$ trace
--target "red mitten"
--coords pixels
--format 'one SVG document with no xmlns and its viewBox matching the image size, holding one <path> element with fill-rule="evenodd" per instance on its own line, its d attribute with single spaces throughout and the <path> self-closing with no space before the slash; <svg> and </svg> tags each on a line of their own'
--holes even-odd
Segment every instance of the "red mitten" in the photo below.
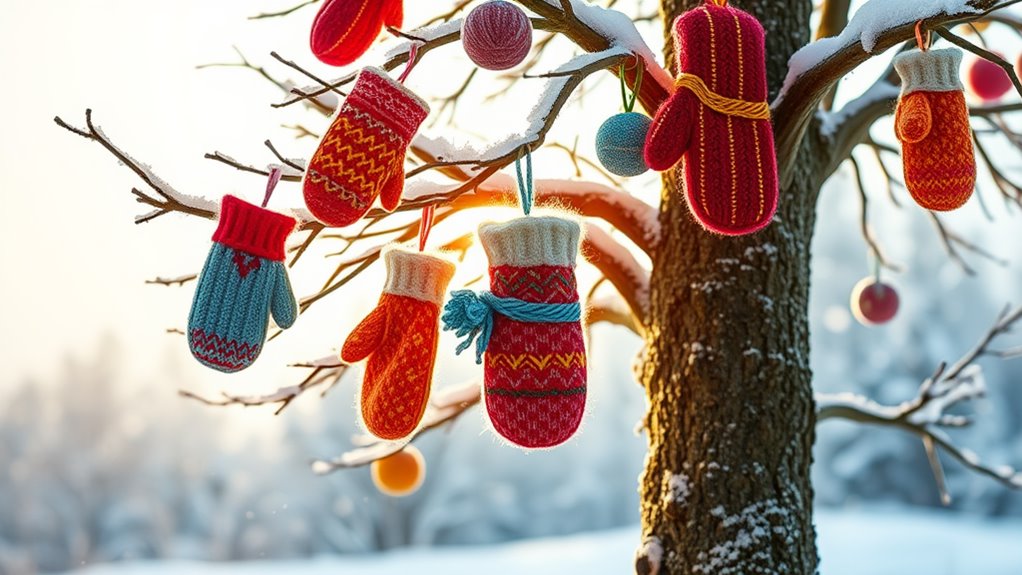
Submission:
<svg viewBox="0 0 1022 575">
<path fill-rule="evenodd" d="M 455 268 L 450 261 L 433 255 L 394 248 L 385 252 L 383 257 L 387 268 L 387 281 L 378 305 L 357 327 L 345 342 L 340 357 L 347 362 L 357 362 L 369 357 L 361 392 L 361 411 L 363 420 L 369 432 L 382 439 L 395 440 L 408 436 L 418 427 L 427 404 L 431 388 L 437 346 L 439 310 Z"/>
<path fill-rule="evenodd" d="M 764 29 L 752 15 L 735 8 L 709 3 L 679 16 L 673 27 L 679 64 L 678 89 L 657 112 L 646 140 L 645 157 L 650 168 L 661 171 L 672 168 L 683 155 L 688 205 L 699 222 L 708 230 L 727 235 L 742 235 L 755 232 L 769 224 L 777 207 L 778 189 L 775 150 L 767 96 Z"/>
<path fill-rule="evenodd" d="M 552 447 L 569 439 L 578 428 L 585 410 L 587 371 L 586 353 L 581 325 L 581 311 L 574 272 L 580 232 L 579 225 L 574 221 L 552 217 L 524 217 L 500 224 L 488 223 L 480 226 L 479 236 L 489 259 L 491 291 L 477 295 L 467 290 L 454 292 L 442 318 L 446 329 L 457 330 L 458 337 L 469 336 L 458 348 L 459 353 L 470 345 L 475 336 L 477 361 L 484 363 L 484 394 L 488 414 L 495 430 L 512 443 L 528 448 Z"/>
<path fill-rule="evenodd" d="M 905 185 L 915 201 L 924 208 L 937 211 L 954 210 L 968 201 L 975 187 L 976 167 L 970 122 L 959 73 L 962 54 L 960 50 L 949 48 L 945 49 L 922 51 L 914 50 L 900 54 L 894 59 L 894 66 L 902 80 L 902 90 L 895 116 L 895 128 L 898 139 L 902 142 Z"/>
<path fill-rule="evenodd" d="M 403 7 L 402 0 L 326 0 L 315 17 L 311 30 L 310 45 L 314 55 L 324 63 L 336 66 L 342 66 L 352 63 L 365 53 L 379 35 L 384 25 L 400 28 L 403 22 Z"/>
<path fill-rule="evenodd" d="M 428 104 L 378 68 L 368 67 L 361 71 L 351 92 L 343 103 L 309 163 L 303 185 L 305 202 L 311 213 L 323 223 L 336 227 L 343 227 L 356 222 L 366 213 L 379 195 L 384 210 L 392 211 L 398 206 L 404 183 L 404 161 L 408 144 L 429 112 Z"/>
</svg>

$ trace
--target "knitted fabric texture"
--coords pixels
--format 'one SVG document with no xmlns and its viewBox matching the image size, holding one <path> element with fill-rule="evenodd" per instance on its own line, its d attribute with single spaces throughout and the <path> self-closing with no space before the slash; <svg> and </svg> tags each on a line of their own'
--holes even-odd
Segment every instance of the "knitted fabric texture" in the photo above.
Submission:
<svg viewBox="0 0 1022 575">
<path fill-rule="evenodd" d="M 528 56 L 532 46 L 533 29 L 530 19 L 517 5 L 503 0 L 494 0 L 480 5 L 471 11 L 464 21 L 462 31 L 462 44 L 469 58 L 479 67 L 490 70 L 507 70 L 519 64 Z"/>
<path fill-rule="evenodd" d="M 188 322 L 188 338 L 191 351 L 195 358 L 206 366 L 225 372 L 235 372 L 250 366 L 259 354 L 265 340 L 270 314 L 279 327 L 286 329 L 296 321 L 298 309 L 283 262 L 285 241 L 297 222 L 293 219 L 253 205 L 229 195 L 223 198 L 218 227 L 213 237 L 214 244 L 200 275 Z"/>
<path fill-rule="evenodd" d="M 401 27 L 403 22 L 403 0 L 326 0 L 315 17 L 311 30 L 310 47 L 315 56 L 324 63 L 336 66 L 343 66 L 352 63 L 365 53 L 379 35 L 384 26 Z"/>
<path fill-rule="evenodd" d="M 368 358 L 360 399 L 362 419 L 368 431 L 381 439 L 394 440 L 407 437 L 418 427 L 426 407 L 431 389 L 437 346 L 439 309 L 455 269 L 454 264 L 438 256 L 395 248 L 384 253 L 388 280 L 378 305 L 356 328 L 346 340 L 341 352 L 341 359 L 350 363 Z"/>
<path fill-rule="evenodd" d="M 773 133 L 766 101 L 765 38 L 763 28 L 753 16 L 739 9 L 707 3 L 678 17 L 673 28 L 679 67 L 678 89 L 657 112 L 645 143 L 645 158 L 650 168 L 660 171 L 670 169 L 684 156 L 685 187 L 688 206 L 699 222 L 708 230 L 727 235 L 741 235 L 756 232 L 769 224 L 777 207 L 778 187 Z"/>
<path fill-rule="evenodd" d="M 646 163 L 643 152 L 645 140 L 651 124 L 651 119 L 643 114 L 632 112 L 613 115 L 599 128 L 596 138 L 596 148 L 598 159 L 607 170 L 616 175 L 626 177 L 632 177 L 647 172 L 649 167 Z"/>
<path fill-rule="evenodd" d="M 528 448 L 552 447 L 569 439 L 577 429 L 584 414 L 587 382 L 587 361 L 581 322 L 539 323 L 517 321 L 497 313 L 493 317 L 492 333 L 484 358 L 484 394 L 487 411 L 494 429 L 503 437 L 517 445 Z M 526 302 L 550 304 L 575 304 L 579 302 L 575 273 L 580 231 L 578 222 L 554 217 L 524 217 L 501 224 L 488 223 L 480 226 L 479 235 L 490 262 L 489 274 L 492 294 L 499 298 L 512 298 Z"/>
<path fill-rule="evenodd" d="M 969 116 L 958 71 L 962 55 L 958 49 L 948 49 L 904 52 L 895 58 L 894 65 L 903 82 L 902 92 L 897 107 L 895 118 L 895 132 L 902 145 L 905 183 L 913 199 L 924 208 L 936 211 L 953 210 L 965 204 L 971 196 L 975 187 L 976 167 Z"/>
<path fill-rule="evenodd" d="M 383 208 L 390 212 L 398 206 L 404 184 L 404 161 L 408 144 L 429 112 L 428 104 L 378 68 L 368 67 L 361 71 L 350 94 L 340 108 L 309 163 L 303 184 L 306 206 L 316 218 L 330 226 L 343 227 L 356 222 L 369 210 L 376 198 L 380 197 Z"/>
</svg>

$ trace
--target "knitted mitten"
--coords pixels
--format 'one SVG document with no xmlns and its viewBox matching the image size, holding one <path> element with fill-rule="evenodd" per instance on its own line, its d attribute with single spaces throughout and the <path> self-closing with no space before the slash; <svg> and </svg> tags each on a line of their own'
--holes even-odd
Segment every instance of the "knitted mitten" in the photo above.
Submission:
<svg viewBox="0 0 1022 575">
<path fill-rule="evenodd" d="M 969 199 L 975 187 L 976 168 L 969 116 L 958 72 L 962 57 L 961 51 L 953 48 L 923 51 L 913 50 L 898 55 L 893 63 L 902 80 L 902 89 L 895 117 L 896 136 L 902 142 L 904 173 L 906 186 L 918 205 L 930 210 L 943 211 L 957 209 Z"/>
<path fill-rule="evenodd" d="M 385 210 L 391 211 L 397 207 L 404 185 L 404 160 L 408 144 L 429 112 L 429 105 L 378 68 L 368 67 L 361 71 L 351 92 L 343 103 L 309 163 L 304 181 L 304 196 L 307 207 L 316 218 L 330 226 L 343 227 L 358 221 L 369 209 L 378 195 Z"/>
<path fill-rule="evenodd" d="M 225 372 L 239 371 L 251 365 L 259 354 L 266 337 L 269 314 L 278 326 L 286 329 L 294 323 L 298 314 L 297 306 L 283 261 L 285 241 L 295 226 L 295 219 L 250 204 L 228 194 L 222 201 L 218 227 L 212 239 L 214 244 L 200 275 L 188 322 L 189 345 L 194 356 L 206 366 Z"/>
<path fill-rule="evenodd" d="M 688 205 L 699 222 L 708 230 L 727 235 L 741 235 L 755 232 L 769 224 L 776 209 L 778 197 L 777 171 L 772 128 L 770 121 L 765 70 L 764 30 L 756 19 L 745 11 L 708 3 L 676 18 L 674 31 L 679 68 L 676 91 L 657 112 L 646 140 L 645 157 L 650 168 L 660 171 L 672 168 L 683 155 Z"/>
<path fill-rule="evenodd" d="M 469 338 L 459 346 L 459 352 L 468 347 L 475 336 L 477 361 L 484 362 L 484 394 L 487 411 L 495 431 L 513 443 L 530 449 L 556 446 L 571 437 L 581 423 L 586 399 L 587 363 L 581 323 L 579 299 L 574 271 L 580 232 L 579 225 L 574 221 L 552 217 L 523 217 L 502 224 L 490 223 L 480 225 L 479 236 L 489 259 L 491 292 L 483 292 L 477 296 L 469 291 L 456 291 L 445 309 L 445 329 L 456 329 L 459 337 L 469 334 Z"/>
<path fill-rule="evenodd" d="M 430 393 L 437 346 L 439 309 L 455 269 L 453 263 L 437 256 L 394 248 L 383 254 L 387 270 L 387 281 L 378 305 L 353 331 L 342 348 L 341 358 L 350 364 L 369 357 L 361 392 L 361 413 L 368 431 L 378 437 L 388 440 L 400 439 L 411 434 L 421 421 Z"/>
<path fill-rule="evenodd" d="M 312 26 L 310 42 L 311 48 L 316 57 L 324 63 L 336 66 L 342 66 L 352 63 L 367 51 L 384 26 L 401 27 L 403 20 L 403 7 L 402 0 L 326 0 L 317 14 Z"/>
</svg>

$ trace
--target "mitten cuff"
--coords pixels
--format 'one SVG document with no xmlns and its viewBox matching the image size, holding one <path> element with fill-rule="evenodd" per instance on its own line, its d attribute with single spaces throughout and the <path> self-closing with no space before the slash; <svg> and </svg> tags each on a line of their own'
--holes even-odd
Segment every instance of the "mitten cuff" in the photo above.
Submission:
<svg viewBox="0 0 1022 575">
<path fill-rule="evenodd" d="M 962 58 L 962 51 L 954 48 L 947 48 L 925 51 L 913 50 L 899 54 L 894 60 L 894 66 L 902 81 L 902 96 L 917 91 L 944 92 L 963 90 L 959 71 Z"/>
<path fill-rule="evenodd" d="M 581 228 L 576 221 L 555 217 L 522 217 L 503 223 L 485 223 L 479 226 L 479 237 L 488 257 L 491 266 L 503 266 L 528 267 L 544 265 L 575 267 Z"/>
<path fill-rule="evenodd" d="M 387 279 L 384 291 L 390 294 L 409 297 L 441 306 L 448 286 L 455 272 L 455 265 L 445 258 L 430 254 L 395 247 L 385 251 L 384 258 L 387 271 Z"/>
<path fill-rule="evenodd" d="M 285 257 L 284 247 L 287 238 L 296 226 L 296 221 L 292 218 L 248 203 L 231 195 L 225 195 L 222 200 L 218 227 L 213 236 L 213 241 L 258 257 L 279 261 L 283 261 Z"/>
<path fill-rule="evenodd" d="M 382 69 L 370 66 L 363 69 L 359 74 L 354 87 L 348 97 L 347 102 L 360 108 L 377 111 L 374 118 L 385 123 L 407 142 L 412 138 L 429 113 L 430 109 L 428 104 L 405 86 L 394 80 Z"/>
</svg>

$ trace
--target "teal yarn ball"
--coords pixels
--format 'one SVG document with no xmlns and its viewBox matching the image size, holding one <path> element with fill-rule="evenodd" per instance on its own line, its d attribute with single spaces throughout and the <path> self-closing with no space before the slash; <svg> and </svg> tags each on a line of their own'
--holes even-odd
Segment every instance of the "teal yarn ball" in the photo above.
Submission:
<svg viewBox="0 0 1022 575">
<path fill-rule="evenodd" d="M 643 151 L 647 134 L 651 125 L 651 119 L 645 115 L 633 112 L 615 114 L 603 123 L 596 134 L 596 149 L 598 158 L 605 169 L 618 176 L 627 177 L 637 176 L 649 170 L 645 160 Z"/>
</svg>

